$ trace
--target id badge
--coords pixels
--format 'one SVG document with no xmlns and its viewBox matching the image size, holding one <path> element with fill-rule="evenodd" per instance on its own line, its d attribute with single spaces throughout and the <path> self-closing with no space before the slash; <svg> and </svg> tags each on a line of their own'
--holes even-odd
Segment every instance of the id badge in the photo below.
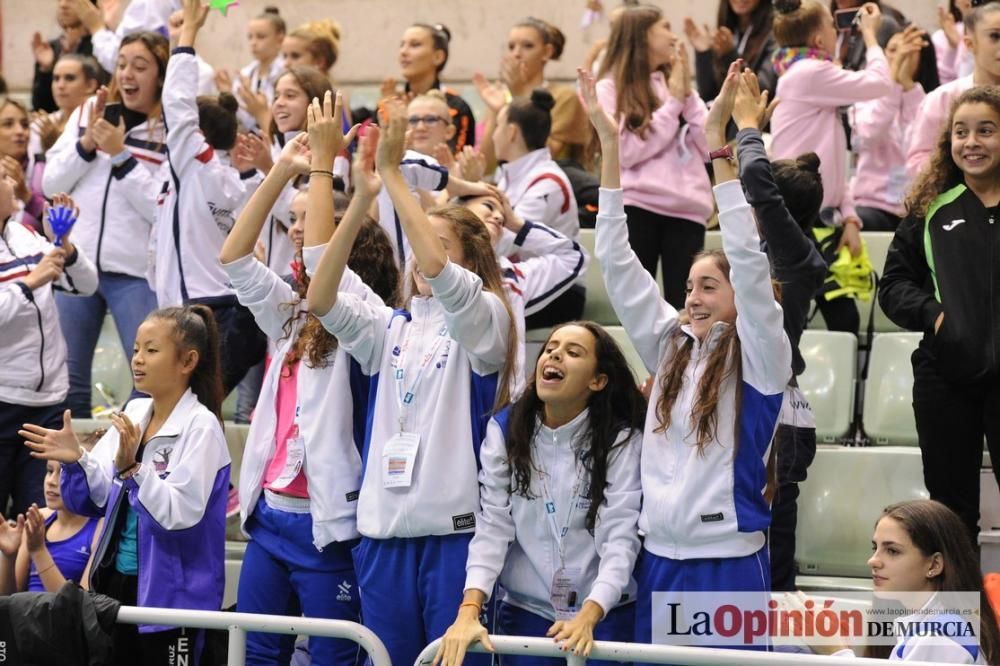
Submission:
<svg viewBox="0 0 1000 666">
<path fill-rule="evenodd" d="M 270 484 L 273 489 L 283 489 L 290 485 L 303 468 L 305 454 L 304 439 L 301 437 L 295 437 L 287 440 L 286 447 L 286 457 L 284 466 L 280 476 Z"/>
<path fill-rule="evenodd" d="M 553 575 L 550 591 L 550 601 L 555 612 L 556 620 L 568 620 L 573 618 L 579 610 L 582 600 L 579 585 L 581 569 L 560 567 Z"/>
<path fill-rule="evenodd" d="M 415 433 L 401 432 L 394 435 L 385 445 L 382 457 L 382 482 L 384 488 L 406 488 L 411 486 L 415 462 L 421 436 Z"/>
</svg>

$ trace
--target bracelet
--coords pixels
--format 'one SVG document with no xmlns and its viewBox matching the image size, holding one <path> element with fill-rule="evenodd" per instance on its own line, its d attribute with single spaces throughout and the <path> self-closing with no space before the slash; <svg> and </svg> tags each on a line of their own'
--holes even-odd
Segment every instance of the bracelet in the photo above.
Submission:
<svg viewBox="0 0 1000 666">
<path fill-rule="evenodd" d="M 134 475 L 135 471 L 139 466 L 140 464 L 137 460 L 127 467 L 120 470 L 116 470 L 116 478 L 123 481 L 130 477 Z"/>
<path fill-rule="evenodd" d="M 481 605 L 475 602 L 462 602 L 459 606 L 459 610 L 464 607 L 474 607 L 478 613 L 482 612 L 481 611 Z"/>
<path fill-rule="evenodd" d="M 49 570 L 55 567 L 57 565 L 56 564 L 53 560 L 53 562 L 49 563 L 51 564 L 45 568 L 41 570 L 37 570 L 36 573 L 39 577 L 40 576 Z"/>
<path fill-rule="evenodd" d="M 332 171 L 326 170 L 316 169 L 309 172 L 310 177 L 317 175 L 327 176 L 333 179 L 334 175 Z"/>
</svg>

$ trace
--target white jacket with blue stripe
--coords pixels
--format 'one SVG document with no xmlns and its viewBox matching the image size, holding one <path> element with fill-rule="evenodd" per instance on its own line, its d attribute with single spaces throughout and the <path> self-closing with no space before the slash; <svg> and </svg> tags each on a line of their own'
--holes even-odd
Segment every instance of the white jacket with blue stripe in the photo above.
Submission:
<svg viewBox="0 0 1000 666">
<path fill-rule="evenodd" d="M 480 277 L 449 261 L 438 276 L 428 279 L 434 298 L 412 297 L 409 312 L 376 305 L 341 291 L 335 306 L 320 319 L 370 379 L 367 435 L 362 453 L 364 469 L 358 511 L 358 531 L 368 538 L 418 537 L 472 532 L 479 507 L 478 454 L 505 367 L 511 317 L 499 297 L 483 289 Z M 382 458 L 386 442 L 400 431 L 401 402 L 394 364 L 408 335 L 412 336 L 402 362 L 408 391 L 424 356 L 440 341 L 435 357 L 427 364 L 410 407 L 405 410 L 405 431 L 421 436 L 410 488 L 384 488 L 382 477 Z M 439 333 L 446 324 L 447 335 L 439 341 Z"/>
<path fill-rule="evenodd" d="M 731 373 L 720 387 L 715 437 L 700 452 L 697 446 L 697 429 L 690 416 L 707 358 L 728 323 L 716 322 L 701 344 L 679 320 L 679 312 L 661 298 L 655 279 L 644 270 L 628 243 L 622 191 L 601 189 L 595 247 L 611 302 L 642 360 L 655 379 L 647 413 L 641 460 L 643 506 L 638 528 L 645 534 L 644 547 L 657 556 L 674 559 L 738 557 L 752 554 L 765 545 L 765 532 L 770 522 L 770 506 L 764 495 L 767 482 L 766 465 L 785 387 L 791 375 L 791 347 L 784 330 L 782 310 L 774 298 L 767 257 L 761 250 L 755 222 L 738 180 L 714 187 L 725 253 L 730 263 L 737 315 L 735 326 L 741 345 L 742 386 L 737 386 L 736 373 Z M 671 410 L 671 423 L 665 432 L 657 432 L 660 422 L 657 412 L 663 369 L 675 351 L 677 342 L 693 345 L 683 384 Z"/>
</svg>

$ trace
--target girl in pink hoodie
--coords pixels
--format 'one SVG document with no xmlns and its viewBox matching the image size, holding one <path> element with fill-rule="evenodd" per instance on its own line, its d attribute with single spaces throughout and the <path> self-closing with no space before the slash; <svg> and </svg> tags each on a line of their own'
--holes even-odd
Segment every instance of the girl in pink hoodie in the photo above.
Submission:
<svg viewBox="0 0 1000 666">
<path fill-rule="evenodd" d="M 658 262 L 662 260 L 665 299 L 675 307 L 683 307 L 685 296 L 684 287 L 693 257 L 704 245 L 705 223 L 713 211 L 711 184 L 704 165 L 708 151 L 704 128 L 708 109 L 691 87 L 691 75 L 685 50 L 677 48 L 677 39 L 659 8 L 647 6 L 626 7 L 613 24 L 596 88 L 601 107 L 619 123 L 621 172 L 630 243 L 644 268 L 655 276 Z"/>
<path fill-rule="evenodd" d="M 875 36 L 882 18 L 878 6 L 868 2 L 859 9 L 861 34 L 867 47 L 865 70 L 857 71 L 844 70 L 833 60 L 837 39 L 837 31 L 828 6 L 818 0 L 777 0 L 774 33 L 779 47 L 774 56 L 775 68 L 779 76 L 777 95 L 781 100 L 771 120 L 773 159 L 790 159 L 811 151 L 820 156 L 820 169 L 824 190 L 822 218 L 829 223 L 841 222 L 845 225 L 842 243 L 847 245 L 856 257 L 860 251 L 859 220 L 850 197 L 847 176 L 847 140 L 838 107 L 888 96 L 893 89 L 887 62 Z"/>
</svg>

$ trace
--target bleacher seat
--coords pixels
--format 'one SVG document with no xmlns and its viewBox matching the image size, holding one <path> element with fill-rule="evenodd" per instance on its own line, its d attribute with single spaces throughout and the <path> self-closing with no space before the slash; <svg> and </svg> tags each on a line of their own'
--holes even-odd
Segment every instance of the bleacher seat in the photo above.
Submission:
<svg viewBox="0 0 1000 666">
<path fill-rule="evenodd" d="M 586 297 L 583 318 L 594 321 L 603 325 L 618 325 L 618 320 L 610 301 L 604 283 L 600 265 L 594 254 L 595 231 L 591 229 L 580 229 L 579 244 L 588 252 L 590 259 L 585 275 Z"/>
<path fill-rule="evenodd" d="M 95 350 L 92 366 L 92 405 L 119 408 L 126 402 L 131 394 L 133 383 L 130 365 L 123 352 L 121 343 L 111 315 L 107 315 L 104 319 Z M 101 393 L 102 389 L 108 400 Z M 100 384 L 101 390 L 96 387 Z"/>
<path fill-rule="evenodd" d="M 800 389 L 810 403 L 815 414 L 817 442 L 834 442 L 848 433 L 853 417 L 855 398 L 857 338 L 849 333 L 811 330 L 805 330 L 802 336 L 799 347 L 806 364 L 805 372 L 799 377 Z"/>
<path fill-rule="evenodd" d="M 897 502 L 929 497 L 923 482 L 920 450 L 910 447 L 848 447 L 821 445 L 808 471 L 808 479 L 800 485 L 801 493 L 798 502 L 796 557 L 799 564 L 799 585 L 807 589 L 842 586 L 847 588 L 871 586 L 871 576 L 867 561 L 871 554 L 871 538 L 875 522 L 884 507 Z M 850 577 L 832 585 L 829 577 Z"/>
<path fill-rule="evenodd" d="M 913 372 L 910 357 L 922 337 L 921 333 L 884 333 L 876 335 L 872 345 L 869 371 L 865 391 L 863 411 L 866 432 L 876 445 L 916 445 L 917 439 L 912 403 Z"/>
<path fill-rule="evenodd" d="M 884 273 L 884 266 L 888 250 L 894 236 L 894 232 L 864 232 L 863 237 L 868 246 L 869 257 L 873 267 L 880 279 Z M 875 305 L 874 327 L 875 333 L 892 332 L 898 332 L 903 330 L 888 318 L 880 306 Z M 868 304 L 859 303 L 859 311 L 861 315 L 862 329 L 867 325 L 868 309 L 878 299 L 874 297 L 872 302 Z"/>
<path fill-rule="evenodd" d="M 722 249 L 722 244 L 721 231 L 716 229 L 707 231 L 706 234 L 704 248 L 705 250 Z"/>
</svg>

